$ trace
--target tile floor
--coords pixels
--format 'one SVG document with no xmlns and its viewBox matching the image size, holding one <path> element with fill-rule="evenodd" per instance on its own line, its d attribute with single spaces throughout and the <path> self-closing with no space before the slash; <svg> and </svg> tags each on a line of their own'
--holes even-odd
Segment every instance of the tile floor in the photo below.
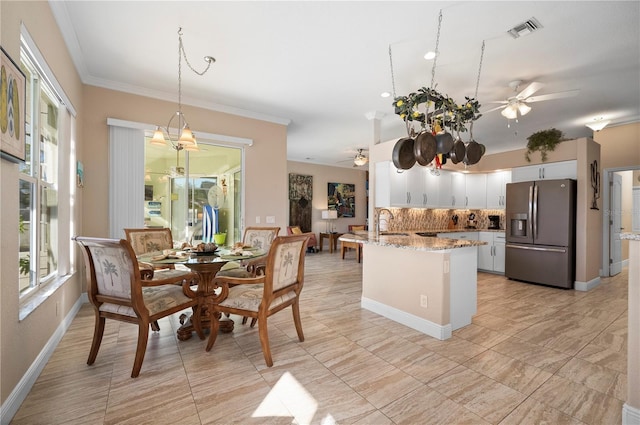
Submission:
<svg viewBox="0 0 640 425">
<path fill-rule="evenodd" d="M 96 364 L 86 365 L 93 329 L 93 313 L 88 304 L 82 308 L 13 420 L 12 424 L 475 424 L 619 424 L 626 394 L 627 270 L 588 292 L 568 291 L 510 281 L 499 275 L 478 274 L 478 312 L 471 325 L 454 332 L 453 338 L 442 342 L 360 308 L 361 270 L 352 250 L 343 261 L 337 253 L 324 252 L 306 255 L 306 281 L 300 304 L 306 341 L 298 343 L 289 308 L 269 320 L 274 367 L 266 368 L 256 331 L 236 318 L 235 332 L 219 336 L 211 352 L 205 353 L 205 342 L 195 337 L 179 342 L 174 333 L 180 325 L 177 314 L 160 322 L 161 331 L 151 335 L 140 377 L 130 378 L 137 334 L 135 326 L 109 321 Z"/>
</svg>

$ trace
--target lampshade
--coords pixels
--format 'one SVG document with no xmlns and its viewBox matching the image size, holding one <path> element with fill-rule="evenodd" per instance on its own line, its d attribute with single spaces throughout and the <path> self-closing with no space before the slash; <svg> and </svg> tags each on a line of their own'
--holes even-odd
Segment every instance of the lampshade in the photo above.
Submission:
<svg viewBox="0 0 640 425">
<path fill-rule="evenodd" d="M 366 164 L 368 160 L 367 159 L 364 155 L 357 155 L 354 160 L 354 164 L 358 166 L 361 166 Z"/>
<path fill-rule="evenodd" d="M 519 103 L 518 106 L 518 110 L 522 116 L 526 115 L 527 113 L 531 111 L 531 107 L 524 103 Z"/>
<path fill-rule="evenodd" d="M 154 133 L 153 137 L 150 142 L 151 144 L 156 145 L 166 145 L 166 140 L 165 140 L 163 132 L 158 128 L 157 128 Z"/>
<path fill-rule="evenodd" d="M 610 120 L 604 120 L 601 118 L 597 119 L 596 119 L 592 122 L 586 124 L 586 126 L 592 130 L 592 131 L 597 132 L 601 130 L 605 127 L 610 123 Z"/>
<path fill-rule="evenodd" d="M 516 119 L 517 117 L 517 108 L 513 105 L 509 105 L 501 111 L 501 115 L 508 119 Z"/>
<path fill-rule="evenodd" d="M 183 145 L 183 149 L 187 151 L 195 152 L 199 151 L 199 148 L 196 141 L 195 140 L 195 136 L 193 139 L 194 143 L 193 144 L 189 144 Z"/>
<path fill-rule="evenodd" d="M 186 124 L 182 131 L 181 135 L 178 141 L 178 143 L 179 143 L 186 146 L 188 145 L 192 145 L 196 143 L 192 132 Z"/>
<path fill-rule="evenodd" d="M 338 218 L 337 214 L 337 210 L 323 210 L 322 213 L 322 219 L 336 219 Z"/>
</svg>

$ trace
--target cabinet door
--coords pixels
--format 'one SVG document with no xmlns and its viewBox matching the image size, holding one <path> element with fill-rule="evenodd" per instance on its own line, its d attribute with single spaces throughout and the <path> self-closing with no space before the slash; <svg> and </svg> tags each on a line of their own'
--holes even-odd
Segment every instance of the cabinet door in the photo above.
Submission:
<svg viewBox="0 0 640 425">
<path fill-rule="evenodd" d="M 412 207 L 424 207 L 426 202 L 424 189 L 425 187 L 425 168 L 421 166 L 417 165 L 405 171 L 406 177 L 407 206 Z"/>
<path fill-rule="evenodd" d="M 512 169 L 512 182 L 521 182 L 539 180 L 543 177 L 542 176 L 541 169 L 539 165 L 534 165 L 530 166 L 517 167 Z"/>
<path fill-rule="evenodd" d="M 577 161 L 572 160 L 570 161 L 563 161 L 552 163 L 544 164 L 542 172 L 542 179 L 548 180 L 551 179 L 563 179 L 567 178 L 576 179 L 577 177 Z"/>
<path fill-rule="evenodd" d="M 494 267 L 493 246 L 494 240 L 494 236 L 492 232 L 479 232 L 478 235 L 479 241 L 486 242 L 487 245 L 478 246 L 478 257 L 477 268 L 484 270 L 493 271 Z"/>
<path fill-rule="evenodd" d="M 486 201 L 487 179 L 487 174 L 465 174 L 466 207 L 472 209 L 482 209 L 487 208 Z"/>
<path fill-rule="evenodd" d="M 498 232 L 494 233 L 493 258 L 493 270 L 496 272 L 505 273 L 505 241 L 506 241 L 504 232 Z"/>
<path fill-rule="evenodd" d="M 390 192 L 390 162 L 385 161 L 375 163 L 375 189 L 374 187 L 375 198 L 374 203 L 375 207 L 391 207 Z"/>
<path fill-rule="evenodd" d="M 453 206 L 456 208 L 467 208 L 466 185 L 466 175 L 462 173 L 452 172 L 451 175 L 452 186 Z"/>
<path fill-rule="evenodd" d="M 451 208 L 454 206 L 452 189 L 452 183 L 451 172 L 443 170 L 440 170 L 439 183 L 438 206 L 444 208 Z"/>
<path fill-rule="evenodd" d="M 506 184 L 511 182 L 511 171 L 502 171 L 487 174 L 486 195 L 486 208 L 491 209 L 504 209 L 506 205 Z"/>
<path fill-rule="evenodd" d="M 443 238 L 454 239 L 477 240 L 479 236 L 477 235 L 481 232 L 473 231 L 469 231 L 471 232 L 453 232 L 439 233 L 438 232 L 437 237 Z"/>
<path fill-rule="evenodd" d="M 439 207 L 439 196 L 441 176 L 436 175 L 432 174 L 430 170 L 425 169 L 424 176 L 424 188 L 425 202 L 424 206 L 430 208 L 435 208 Z"/>
<path fill-rule="evenodd" d="M 391 206 L 402 207 L 407 206 L 408 202 L 407 181 L 407 177 L 408 173 L 405 171 L 399 173 L 395 166 L 391 165 L 390 168 L 389 175 L 388 173 L 390 184 L 390 202 Z"/>
</svg>

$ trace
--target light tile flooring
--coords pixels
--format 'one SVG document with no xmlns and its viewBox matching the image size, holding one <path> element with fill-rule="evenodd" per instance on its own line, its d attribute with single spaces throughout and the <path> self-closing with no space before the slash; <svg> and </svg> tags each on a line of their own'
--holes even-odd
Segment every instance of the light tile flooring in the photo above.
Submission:
<svg viewBox="0 0 640 425">
<path fill-rule="evenodd" d="M 174 335 L 179 323 L 177 314 L 160 322 L 161 332 L 151 334 L 140 377 L 130 378 L 137 333 L 135 326 L 109 321 L 96 364 L 86 365 L 93 329 L 93 314 L 88 304 L 82 308 L 11 423 L 17 424 L 333 424 L 619 424 L 626 394 L 627 270 L 588 292 L 568 291 L 510 281 L 498 275 L 478 274 L 478 312 L 472 324 L 455 332 L 453 338 L 442 342 L 360 308 L 362 266 L 356 262 L 352 250 L 343 261 L 338 254 L 325 251 L 307 255 L 305 288 L 302 293 L 301 310 L 306 341 L 298 343 L 289 308 L 270 318 L 269 329 L 275 366 L 266 368 L 256 330 L 236 320 L 236 331 L 219 336 L 211 352 L 205 353 L 205 342 L 195 337 L 179 342 Z M 401 288 L 402 282 L 388 282 Z"/>
</svg>

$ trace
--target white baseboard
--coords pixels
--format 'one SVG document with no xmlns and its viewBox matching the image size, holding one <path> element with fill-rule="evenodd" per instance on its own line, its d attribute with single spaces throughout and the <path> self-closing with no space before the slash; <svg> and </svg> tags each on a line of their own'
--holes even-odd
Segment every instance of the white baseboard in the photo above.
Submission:
<svg viewBox="0 0 640 425">
<path fill-rule="evenodd" d="M 600 285 L 601 281 L 600 277 L 599 276 L 587 282 L 574 281 L 574 289 L 578 291 L 588 291 Z"/>
<path fill-rule="evenodd" d="M 83 304 L 88 302 L 87 294 L 83 293 L 63 320 L 54 332 L 39 354 L 3 404 L 0 409 L 0 424 L 5 425 L 9 424 L 30 391 L 38 377 L 46 365 L 66 331 L 70 325 Z"/>
<path fill-rule="evenodd" d="M 365 297 L 361 297 L 361 307 L 368 310 L 402 324 L 423 333 L 438 339 L 443 340 L 451 338 L 452 334 L 452 328 L 451 324 L 444 325 L 440 325 L 416 316 Z"/>
<path fill-rule="evenodd" d="M 622 425 L 640 425 L 640 409 L 632 407 L 625 403 L 622 410 Z"/>
</svg>

